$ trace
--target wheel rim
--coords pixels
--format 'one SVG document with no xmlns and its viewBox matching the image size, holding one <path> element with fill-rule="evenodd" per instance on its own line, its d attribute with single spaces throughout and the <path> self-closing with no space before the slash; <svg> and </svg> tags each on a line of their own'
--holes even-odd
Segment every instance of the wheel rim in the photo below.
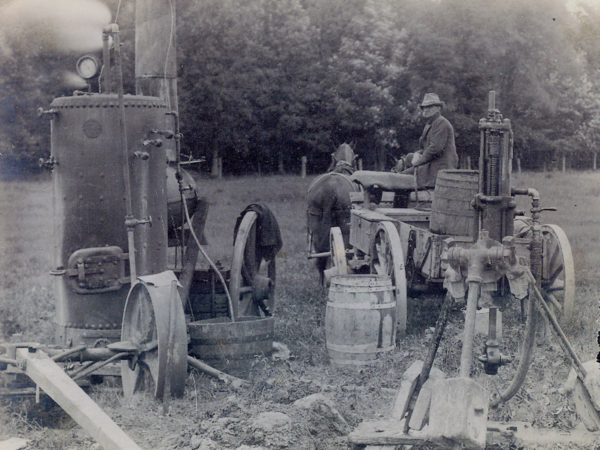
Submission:
<svg viewBox="0 0 600 450">
<path fill-rule="evenodd" d="M 139 354 L 134 361 L 121 361 L 121 373 L 124 396 L 129 397 L 138 392 L 152 392 L 155 397 L 162 400 L 166 393 L 178 397 L 183 395 L 187 373 L 187 332 L 184 313 L 177 290 L 168 285 L 154 286 L 140 282 L 133 287 L 128 295 L 125 307 L 121 335 L 121 340 L 130 342 L 140 349 Z"/>
<path fill-rule="evenodd" d="M 245 316 L 261 316 L 261 311 L 256 300 L 262 300 L 271 312 L 274 307 L 276 276 L 276 265 L 275 258 L 267 260 L 257 245 L 257 214 L 251 210 L 245 214 L 241 222 L 236 235 L 231 266 L 229 289 L 232 301 L 232 314 L 235 319 Z M 259 291 L 259 281 L 262 286 Z M 261 298 L 256 299 L 256 295 Z"/>
<path fill-rule="evenodd" d="M 542 238 L 542 278 L 541 282 L 542 292 L 546 301 L 551 307 L 559 320 L 568 320 L 573 315 L 575 300 L 575 286 L 574 263 L 570 244 L 565 233 L 558 225 L 546 224 L 541 226 Z"/>
<path fill-rule="evenodd" d="M 348 268 L 346 256 L 346 251 L 341 229 L 338 227 L 333 227 L 330 231 L 330 241 L 331 263 L 334 268 L 335 275 L 343 275 L 348 274 Z"/>
<path fill-rule="evenodd" d="M 398 232 L 394 225 L 390 222 L 381 222 L 378 226 L 375 234 L 371 243 L 371 253 L 370 272 L 374 274 L 390 276 L 396 297 L 397 309 L 397 318 L 398 328 L 397 332 L 401 335 L 406 334 L 407 318 L 407 287 L 404 260 L 404 256 Z"/>
</svg>

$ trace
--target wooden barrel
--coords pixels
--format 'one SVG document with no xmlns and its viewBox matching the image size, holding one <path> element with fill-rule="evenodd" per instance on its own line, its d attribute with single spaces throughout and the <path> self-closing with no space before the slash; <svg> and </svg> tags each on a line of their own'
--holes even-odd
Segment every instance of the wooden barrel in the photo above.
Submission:
<svg viewBox="0 0 600 450">
<path fill-rule="evenodd" d="M 326 310 L 326 343 L 331 364 L 337 366 L 361 366 L 373 364 L 385 352 L 391 351 L 395 348 L 396 332 L 396 303 L 390 278 L 376 275 L 355 275 L 339 275 L 332 278 Z"/>
<path fill-rule="evenodd" d="M 438 172 L 436 182 L 432 204 L 432 209 L 430 225 L 430 231 L 439 234 L 455 236 L 463 236 L 476 237 L 478 227 L 476 210 L 472 207 L 472 202 L 478 192 L 478 171 L 466 170 L 442 170 Z"/>
<path fill-rule="evenodd" d="M 190 347 L 190 353 L 215 368 L 237 375 L 246 375 L 249 371 L 256 356 L 270 355 L 272 351 L 274 332 L 274 317 L 260 318 L 244 317 L 233 323 L 228 317 L 219 317 L 211 319 L 192 322 L 187 325 L 191 340 Z"/>
</svg>

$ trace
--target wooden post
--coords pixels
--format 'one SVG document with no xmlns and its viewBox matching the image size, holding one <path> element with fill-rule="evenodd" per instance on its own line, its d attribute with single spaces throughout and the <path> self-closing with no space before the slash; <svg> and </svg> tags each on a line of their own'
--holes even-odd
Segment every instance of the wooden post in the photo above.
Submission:
<svg viewBox="0 0 600 450">
<path fill-rule="evenodd" d="M 359 158 L 358 161 L 358 170 L 363 170 L 363 162 L 362 158 Z"/>
<path fill-rule="evenodd" d="M 517 171 L 519 175 L 520 175 L 522 171 L 521 166 L 521 160 L 518 156 L 516 160 L 517 162 Z"/>
<path fill-rule="evenodd" d="M 210 174 L 212 178 L 217 178 L 219 173 L 219 152 L 216 143 L 214 143 L 213 146 L 212 156 L 211 167 L 211 172 Z"/>
<path fill-rule="evenodd" d="M 468 156 L 466 158 L 466 169 L 469 170 L 471 169 L 471 158 L 472 157 Z"/>
<path fill-rule="evenodd" d="M 31 352 L 26 348 L 18 348 L 16 354 L 18 360 L 24 364 L 24 372 L 45 392 L 58 404 L 105 449 L 120 450 L 142 450 L 139 446 L 120 428 L 116 424 L 64 371 L 41 350 Z"/>
<path fill-rule="evenodd" d="M 596 171 L 597 169 L 597 153 L 595 152 L 593 152 L 593 170 Z"/>
<path fill-rule="evenodd" d="M 220 157 L 217 159 L 217 163 L 218 171 L 217 169 L 218 174 L 218 178 L 221 179 L 223 175 L 222 157 Z"/>
<path fill-rule="evenodd" d="M 562 156 L 562 172 L 565 173 L 566 171 L 566 156 L 564 153 Z"/>
<path fill-rule="evenodd" d="M 302 156 L 301 159 L 301 178 L 306 178 L 307 161 L 307 157 L 306 156 Z"/>
<path fill-rule="evenodd" d="M 547 161 L 544 160 L 543 165 L 543 172 L 547 172 Z"/>
</svg>

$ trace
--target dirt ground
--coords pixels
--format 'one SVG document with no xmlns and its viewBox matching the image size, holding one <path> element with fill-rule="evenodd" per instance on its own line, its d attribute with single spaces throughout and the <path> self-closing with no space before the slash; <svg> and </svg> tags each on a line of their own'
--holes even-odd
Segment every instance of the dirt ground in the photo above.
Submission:
<svg viewBox="0 0 600 450">
<path fill-rule="evenodd" d="M 91 388 L 90 395 L 143 449 L 239 449 L 348 449 L 348 433 L 364 420 L 385 418 L 389 413 L 403 373 L 414 361 L 425 358 L 441 303 L 441 297 L 429 295 L 409 299 L 409 325 L 406 337 L 398 338 L 396 349 L 385 356 L 373 367 L 337 368 L 329 363 L 324 325 L 327 291 L 319 287 L 317 275 L 311 263 L 305 259 L 305 236 L 302 212 L 305 188 L 309 181 L 294 177 L 285 180 L 288 188 L 284 193 L 277 189 L 282 179 L 274 177 L 251 181 L 224 180 L 207 183 L 206 193 L 213 198 L 236 199 L 211 204 L 214 226 L 206 231 L 212 251 L 225 262 L 230 251 L 234 219 L 244 204 L 264 198 L 272 207 L 284 232 L 285 245 L 277 259 L 278 269 L 275 340 L 285 345 L 289 351 L 255 357 L 245 377 L 250 383 L 249 387 L 236 390 L 209 376 L 192 371 L 188 376 L 184 398 L 172 400 L 167 407 L 145 394 L 126 401 L 117 386 L 99 385 Z M 50 255 L 49 244 L 40 231 L 44 218 L 51 214 L 48 184 L 4 188 L 7 202 L 28 200 L 34 207 L 14 212 L 23 232 L 33 238 L 21 243 L 11 234 L 3 236 L 2 250 L 12 256 L 12 266 L 4 263 L 3 297 L 10 308 L 4 311 L 3 332 L 15 340 L 44 340 L 51 329 L 52 308 L 40 306 L 53 301 L 50 282 L 38 275 L 49 268 L 48 256 L 39 257 L 40 248 Z M 526 421 L 541 429 L 572 430 L 580 424 L 573 401 L 562 389 L 570 366 L 554 337 L 536 345 L 533 362 L 523 388 L 511 401 L 490 412 L 490 419 L 498 421 Z M 28 449 L 97 449 L 101 448 L 76 423 L 49 401 L 36 405 L 32 400 L 3 403 L 0 409 L 0 438 L 21 437 L 29 440 Z M 565 328 L 576 350 L 584 360 L 595 357 L 596 292 L 593 258 L 578 273 L 578 318 Z M 434 365 L 450 376 L 458 374 L 464 310 L 454 307 Z M 506 306 L 503 352 L 516 357 L 522 340 L 522 329 L 518 314 L 518 303 Z M 474 362 L 474 377 L 492 393 L 505 387 L 514 374 L 516 360 L 494 377 L 483 374 L 481 363 Z M 579 230 L 579 222 L 569 223 L 569 207 L 565 200 L 567 211 L 558 220 L 573 236 L 574 254 L 583 254 L 588 239 Z M 592 448 L 597 446 L 553 443 L 550 448 Z M 483 337 L 478 337 L 475 344 L 475 355 L 483 350 Z M 520 448 L 505 441 L 491 448 Z M 553 195 L 552 185 L 563 183 L 552 180 L 547 185 L 547 196 Z M 590 192 L 588 197 L 596 209 L 597 197 Z M 30 270 L 28 277 L 23 277 L 23 270 Z M 27 311 L 38 311 L 34 318 Z"/>
</svg>

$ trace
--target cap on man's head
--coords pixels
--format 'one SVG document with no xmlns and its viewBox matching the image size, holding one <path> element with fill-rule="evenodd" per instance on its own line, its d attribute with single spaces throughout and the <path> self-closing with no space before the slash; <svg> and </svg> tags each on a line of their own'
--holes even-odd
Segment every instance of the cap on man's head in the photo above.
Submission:
<svg viewBox="0 0 600 450">
<path fill-rule="evenodd" d="M 333 154 L 333 158 L 334 158 L 336 162 L 344 161 L 350 164 L 354 162 L 355 155 L 350 145 L 346 143 L 342 143 Z"/>
<path fill-rule="evenodd" d="M 443 106 L 444 104 L 436 93 L 426 93 L 422 102 L 420 106 L 422 108 L 432 106 Z"/>
</svg>

